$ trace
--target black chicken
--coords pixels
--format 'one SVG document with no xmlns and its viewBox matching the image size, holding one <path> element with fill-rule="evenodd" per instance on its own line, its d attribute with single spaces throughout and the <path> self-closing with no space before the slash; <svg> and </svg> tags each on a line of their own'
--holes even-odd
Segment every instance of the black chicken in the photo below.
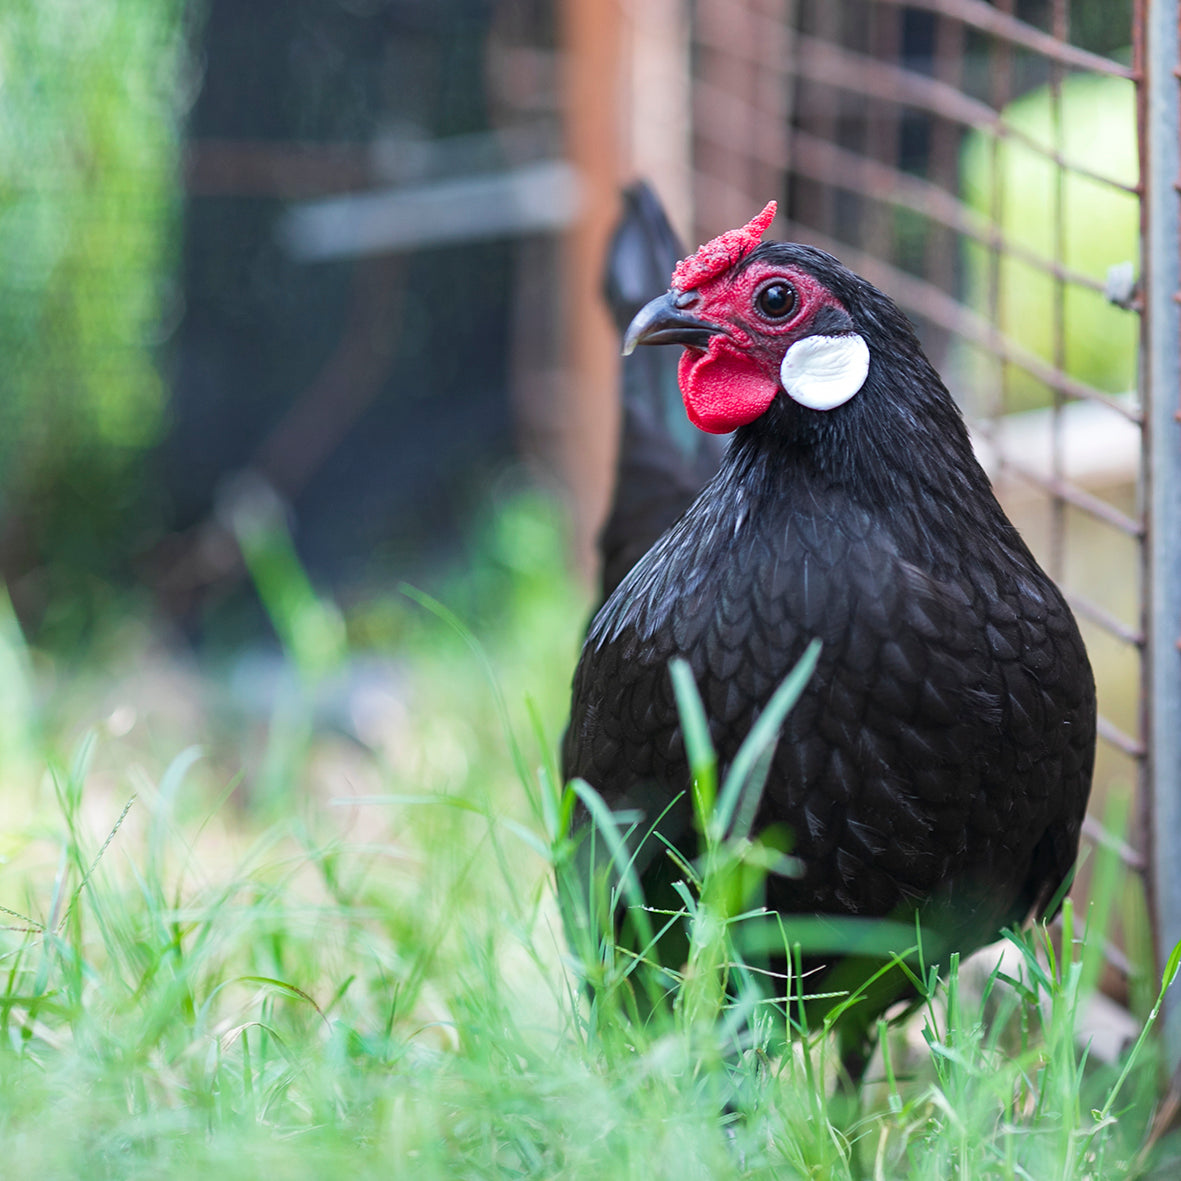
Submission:
<svg viewBox="0 0 1181 1181">
<path fill-rule="evenodd" d="M 891 917 L 913 924 L 916 910 L 938 953 L 973 950 L 1052 904 L 1073 867 L 1091 779 L 1095 737 L 1094 679 L 1071 611 L 1002 511 L 974 454 L 960 413 L 894 302 L 827 253 L 797 243 L 758 243 L 775 213 L 773 204 L 744 228 L 719 237 L 676 265 L 670 290 L 638 309 L 625 333 L 624 354 L 643 344 L 680 344 L 679 387 L 691 422 L 711 433 L 734 432 L 721 464 L 705 483 L 714 456 L 676 446 L 635 387 L 628 394 L 616 502 L 604 536 L 606 600 L 591 624 L 573 682 L 572 716 L 563 747 L 563 773 L 589 782 L 614 811 L 642 814 L 636 835 L 660 815 L 660 836 L 690 859 L 698 852 L 687 764 L 668 664 L 682 656 L 695 673 L 723 775 L 761 710 L 814 637 L 823 643 L 815 673 L 782 728 L 754 826 L 787 828 L 800 872 L 766 879 L 766 905 L 785 914 Z M 639 189 L 616 239 L 614 307 L 634 305 L 636 259 L 666 253 L 671 239 L 653 198 Z M 683 876 L 660 841 L 635 839 L 635 866 L 649 898 L 668 899 L 670 882 Z M 852 1064 L 877 1013 L 906 987 L 897 981 L 866 1004 L 844 1051 Z"/>
</svg>

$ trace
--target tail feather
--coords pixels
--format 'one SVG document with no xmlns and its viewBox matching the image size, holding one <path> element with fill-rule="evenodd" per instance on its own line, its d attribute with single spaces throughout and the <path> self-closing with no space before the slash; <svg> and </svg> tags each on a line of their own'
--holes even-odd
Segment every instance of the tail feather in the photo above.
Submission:
<svg viewBox="0 0 1181 1181">
<path fill-rule="evenodd" d="M 725 441 L 697 430 L 686 419 L 677 382 L 677 349 L 641 348 L 622 361 L 622 425 L 612 508 L 598 540 L 603 565 L 602 590 L 605 599 L 662 533 L 678 519 L 718 467 Z M 657 197 L 648 185 L 640 181 L 623 192 L 624 210 L 608 249 L 602 290 L 622 337 L 639 308 L 668 289 L 670 273 L 684 251 Z"/>
</svg>

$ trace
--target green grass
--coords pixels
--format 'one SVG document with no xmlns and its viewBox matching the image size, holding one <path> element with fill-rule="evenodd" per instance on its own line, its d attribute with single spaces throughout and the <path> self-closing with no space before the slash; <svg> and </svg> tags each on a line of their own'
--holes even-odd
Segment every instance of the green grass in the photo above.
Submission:
<svg viewBox="0 0 1181 1181">
<path fill-rule="evenodd" d="M 128 630 L 120 664 L 63 675 L 0 627 L 6 699 L 0 953 L 0 1175 L 6 1178 L 598 1177 L 1035 1178 L 1174 1176 L 1177 1146 L 1166 1137 L 1149 1145 L 1158 1070 L 1152 1033 L 1110 1065 L 1093 1061 L 1079 1040 L 1082 1012 L 1098 978 L 1100 936 L 1068 908 L 1060 935 L 1034 930 L 952 972 L 908 1023 L 887 1030 L 857 1113 L 833 1099 L 832 1041 L 794 1028 L 784 1053 L 770 1011 L 741 985 L 742 900 L 767 863 L 743 830 L 766 736 L 755 739 L 745 782 L 699 779 L 699 821 L 712 853 L 686 871 L 685 908 L 693 913 L 691 959 L 643 1025 L 628 1020 L 632 960 L 593 940 L 581 962 L 565 947 L 552 882 L 570 855 L 561 830 L 573 797 L 556 779 L 554 752 L 584 609 L 561 573 L 560 535 L 543 509 L 525 503 L 496 521 L 481 558 L 478 645 L 422 599 L 390 598 L 337 624 L 310 606 L 303 583 L 271 596 L 289 646 L 305 654 L 300 681 L 270 725 L 229 725 L 216 704 L 192 714 L 190 688 L 217 702 L 217 685 L 187 680 L 175 694 L 160 689 L 147 636 Z M 312 701 L 334 664 L 362 643 L 397 657 L 403 689 L 382 739 L 367 747 L 312 726 Z M 1115 857 L 1097 850 L 1095 873 L 1117 896 L 1129 888 Z M 582 979 L 612 973 L 615 986 L 587 996 Z"/>
</svg>

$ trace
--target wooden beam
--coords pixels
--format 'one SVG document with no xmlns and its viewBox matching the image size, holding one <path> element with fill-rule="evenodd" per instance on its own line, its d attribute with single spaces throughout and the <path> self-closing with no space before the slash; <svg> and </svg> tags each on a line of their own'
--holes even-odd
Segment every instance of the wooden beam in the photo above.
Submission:
<svg viewBox="0 0 1181 1181">
<path fill-rule="evenodd" d="M 562 322 L 566 362 L 565 429 L 561 445 L 562 463 L 574 506 L 574 555 L 579 568 L 589 576 L 595 569 L 594 540 L 607 509 L 618 428 L 618 341 L 600 294 L 601 267 L 612 226 L 618 211 L 622 169 L 623 19 L 618 0 L 562 0 L 563 100 L 567 154 L 579 174 L 581 212 L 565 241 Z"/>
</svg>

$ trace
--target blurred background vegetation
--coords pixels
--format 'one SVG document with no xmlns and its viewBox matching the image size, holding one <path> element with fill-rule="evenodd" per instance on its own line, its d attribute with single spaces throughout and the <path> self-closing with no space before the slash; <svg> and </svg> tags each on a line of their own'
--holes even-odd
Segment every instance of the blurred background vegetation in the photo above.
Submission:
<svg viewBox="0 0 1181 1181">
<path fill-rule="evenodd" d="M 303 563 L 321 586 L 354 598 L 402 578 L 447 578 L 492 501 L 511 500 L 521 488 L 509 388 L 515 283 L 522 248 L 480 225 L 420 226 L 399 248 L 358 253 L 349 243 L 301 248 L 284 238 L 283 220 L 294 204 L 343 193 L 433 186 L 553 153 L 554 111 L 543 102 L 507 147 L 494 135 L 488 45 L 491 36 L 547 35 L 547 21 L 476 0 L 264 3 L 98 1 L 87 5 L 53 0 L 6 5 L 0 16 L 0 403 L 0 566 L 22 623 L 41 645 L 69 654 L 129 613 L 147 610 L 180 637 L 216 647 L 246 642 L 268 631 L 232 536 L 235 504 L 256 479 L 280 497 Z M 552 226 L 510 228 L 540 259 L 545 282 Z M 537 107 L 544 78 L 505 81 L 525 108 Z M 543 323 L 534 336 L 552 369 Z"/>
<path fill-rule="evenodd" d="M 166 433 L 170 412 L 166 349 L 181 307 L 179 267 L 182 205 L 180 127 L 193 79 L 184 0 L 145 4 L 103 0 L 83 6 L 61 0 L 17 0 L 0 11 L 0 473 L 0 567 L 31 628 L 53 642 L 78 643 L 97 616 L 129 589 L 130 561 L 165 526 L 165 514 L 147 463 Z"/>
</svg>

